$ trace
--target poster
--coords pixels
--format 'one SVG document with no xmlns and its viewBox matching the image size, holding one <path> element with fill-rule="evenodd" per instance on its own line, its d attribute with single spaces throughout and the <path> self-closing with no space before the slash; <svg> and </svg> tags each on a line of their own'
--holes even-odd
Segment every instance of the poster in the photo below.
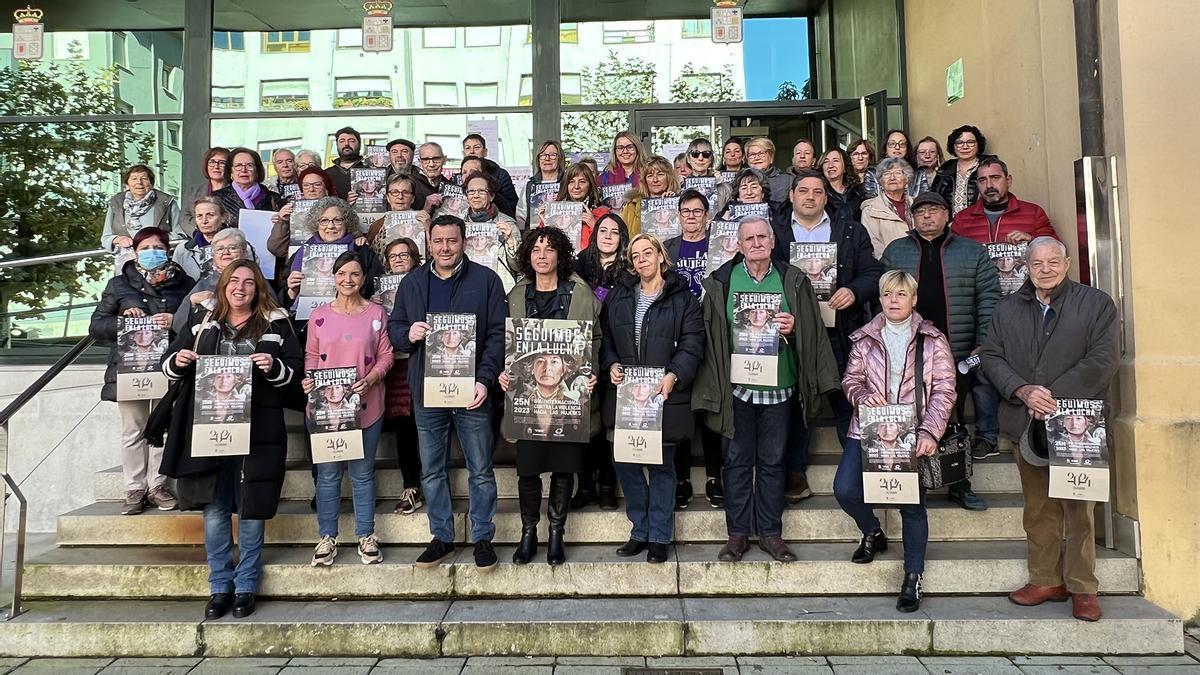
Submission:
<svg viewBox="0 0 1200 675">
<path fill-rule="evenodd" d="M 646 464 L 662 464 L 662 438 L 664 398 L 658 391 L 665 373 L 665 368 L 623 367 L 624 380 L 616 388 L 614 438 L 614 460 L 618 462 Z"/>
<path fill-rule="evenodd" d="M 390 165 L 389 154 L 385 145 L 368 145 L 364 147 L 363 157 L 363 161 L 367 168 L 378 169 L 387 169 Z"/>
<path fill-rule="evenodd" d="M 716 189 L 717 179 L 715 176 L 691 176 L 684 179 L 682 185 L 682 191 L 691 190 L 695 190 L 703 194 L 710 204 L 710 211 L 712 206 L 712 197 Z"/>
<path fill-rule="evenodd" d="M 675 197 L 643 198 L 641 206 L 641 230 L 648 233 L 665 242 L 682 234 L 679 213 L 679 198 Z"/>
<path fill-rule="evenodd" d="M 465 408 L 474 400 L 475 370 L 477 345 L 476 318 L 473 314 L 439 313 L 430 313 L 425 317 L 431 328 L 425 339 L 426 344 L 424 352 L 425 364 L 423 388 L 423 405 L 428 408 Z"/>
<path fill-rule="evenodd" d="M 357 196 L 352 206 L 358 214 L 374 214 L 386 211 L 384 196 L 386 170 L 371 168 L 349 168 L 351 185 L 350 190 Z M 363 218 L 359 220 L 367 220 Z"/>
<path fill-rule="evenodd" d="M 241 230 L 254 251 L 260 251 L 264 252 L 268 250 L 267 244 L 274 227 L 271 219 L 276 212 L 268 211 L 240 209 L 237 228 Z M 257 261 L 263 274 L 266 279 L 273 279 L 275 275 L 275 266 L 276 258 L 272 255 L 261 255 Z"/>
<path fill-rule="evenodd" d="M 728 208 L 728 212 L 729 218 L 736 221 L 740 221 L 749 216 L 756 216 L 769 220 L 769 204 L 765 202 L 751 204 L 731 204 Z"/>
<path fill-rule="evenodd" d="M 500 251 L 499 233 L 496 223 L 491 222 L 477 223 L 469 221 L 466 225 L 466 239 L 465 252 L 469 260 L 496 272 Z"/>
<path fill-rule="evenodd" d="M 288 218 L 289 228 L 289 260 L 298 249 L 313 236 L 314 230 L 309 227 L 308 214 L 315 206 L 318 200 L 312 199 L 297 199 L 292 202 L 292 211 Z"/>
<path fill-rule="evenodd" d="M 709 275 L 734 257 L 739 251 L 739 244 L 737 236 L 738 223 L 734 221 L 712 221 L 709 226 L 708 251 L 708 267 L 707 271 Z"/>
<path fill-rule="evenodd" d="M 410 238 L 417 246 L 417 250 L 422 252 L 426 251 L 426 232 L 423 224 L 418 219 L 418 211 L 391 211 L 385 214 L 383 224 L 373 243 L 374 248 L 383 257 L 388 244 L 400 238 Z"/>
<path fill-rule="evenodd" d="M 601 204 L 619 213 L 626 202 L 626 195 L 634 187 L 629 183 L 610 185 L 600 187 Z"/>
<path fill-rule="evenodd" d="M 544 215 L 543 226 L 555 227 L 565 232 L 575 248 L 579 250 L 582 233 L 582 217 L 585 206 L 582 202 L 554 201 L 547 203 Z"/>
<path fill-rule="evenodd" d="M 916 447 L 916 428 L 914 406 L 909 404 L 876 407 L 860 406 L 859 413 L 863 476 L 864 501 L 869 504 L 915 504 L 920 502 L 919 480 L 913 457 Z"/>
<path fill-rule="evenodd" d="M 1105 502 L 1109 501 L 1109 461 L 1106 437 L 1106 427 L 1102 400 L 1059 398 L 1055 412 L 1048 416 L 1045 421 L 1050 463 L 1049 496 L 1054 498 Z"/>
<path fill-rule="evenodd" d="M 732 297 L 735 310 L 733 326 L 733 339 L 731 359 L 731 383 L 772 387 L 776 386 L 778 377 L 779 329 L 774 320 L 781 304 L 781 293 L 742 292 L 733 292 Z"/>
<path fill-rule="evenodd" d="M 142 317 L 118 317 L 116 380 L 118 401 L 153 400 L 161 398 L 166 392 L 168 381 L 160 366 L 160 362 L 170 342 L 170 332 L 168 328 L 160 327 L 152 316 Z"/>
<path fill-rule="evenodd" d="M 279 194 L 285 202 L 291 202 L 298 198 L 300 194 L 300 187 L 299 183 L 289 183 L 287 184 L 278 185 Z"/>
<path fill-rule="evenodd" d="M 376 277 L 376 290 L 373 299 L 378 299 L 388 315 L 390 316 L 394 308 L 397 293 L 400 283 L 406 275 L 404 274 L 387 274 Z"/>
<path fill-rule="evenodd" d="M 832 242 L 826 243 L 813 243 L 791 242 L 789 256 L 789 263 L 801 270 L 812 284 L 825 327 L 833 327 L 836 322 L 836 311 L 830 308 L 828 302 L 835 289 L 837 273 L 837 244 Z"/>
<path fill-rule="evenodd" d="M 461 187 L 451 182 L 444 182 L 439 189 L 442 196 L 442 202 L 435 212 L 435 216 L 448 215 L 452 215 L 464 220 L 466 219 L 469 208 L 465 195 Z"/>
<path fill-rule="evenodd" d="M 505 397 L 506 404 L 502 430 L 506 438 L 516 440 L 576 442 L 583 443 L 589 440 L 590 395 L 585 384 L 592 374 L 591 353 L 592 321 L 508 318 L 506 322 L 505 368 L 512 380 Z"/>
<path fill-rule="evenodd" d="M 738 173 L 737 171 L 720 170 L 714 173 L 718 183 L 730 183 L 734 181 Z"/>
<path fill-rule="evenodd" d="M 331 301 L 336 297 L 336 293 L 332 269 L 336 259 L 351 248 L 346 244 L 310 244 L 302 246 L 303 260 L 301 269 L 303 277 L 295 307 L 295 319 L 300 320 L 307 320 L 315 308 Z"/>
<path fill-rule="evenodd" d="M 244 456 L 250 454 L 251 397 L 253 363 L 248 356 L 222 356 L 200 355 L 196 362 L 196 372 L 191 453 L 192 457 Z"/>
<path fill-rule="evenodd" d="M 986 247 L 989 256 L 997 268 L 1000 284 L 1001 295 L 1009 295 L 1017 291 L 1024 283 L 1028 276 L 1026 261 L 1025 257 L 1028 244 L 988 243 Z"/>
<path fill-rule="evenodd" d="M 359 423 L 360 395 L 351 392 L 351 387 L 358 379 L 357 368 L 353 367 L 313 369 L 306 375 L 314 381 L 314 388 L 308 395 L 308 419 L 311 438 L 312 460 L 314 464 L 362 459 L 364 455 L 361 427 Z"/>
<path fill-rule="evenodd" d="M 559 183 L 555 182 L 539 182 L 534 184 L 530 190 L 529 205 L 529 213 L 531 217 L 537 213 L 539 207 L 550 202 L 554 201 L 557 197 L 560 187 Z"/>
</svg>

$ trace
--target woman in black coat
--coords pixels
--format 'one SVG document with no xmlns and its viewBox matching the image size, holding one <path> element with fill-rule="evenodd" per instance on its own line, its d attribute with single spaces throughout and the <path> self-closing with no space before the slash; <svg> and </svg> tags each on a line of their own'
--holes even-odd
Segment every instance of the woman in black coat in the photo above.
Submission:
<svg viewBox="0 0 1200 675">
<path fill-rule="evenodd" d="M 290 390 L 298 390 L 303 371 L 303 351 L 284 310 L 279 308 L 257 264 L 241 259 L 229 265 L 222 273 L 215 290 L 216 308 L 210 313 L 198 308 L 163 358 L 162 369 L 171 380 L 177 380 L 162 471 L 176 480 L 183 509 L 203 509 L 206 552 L 210 568 L 211 598 L 206 609 L 206 618 L 220 618 L 232 607 L 235 618 L 252 614 L 260 573 L 265 520 L 275 516 L 285 474 L 286 444 L 283 403 Z M 251 364 L 249 456 L 192 457 L 192 443 L 196 364 L 199 355 L 248 356 Z M 238 546 L 240 557 L 235 570 L 232 554 L 231 514 L 239 515 Z"/>
<path fill-rule="evenodd" d="M 196 281 L 186 275 L 179 265 L 169 260 L 169 232 L 150 226 L 139 231 L 132 240 L 136 258 L 125 263 L 120 273 L 109 281 L 91 318 L 88 334 L 102 344 L 111 344 L 100 399 L 117 402 L 122 422 L 122 466 L 125 489 L 125 502 L 121 513 L 127 515 L 141 514 L 147 502 L 161 510 L 173 510 L 177 502 L 165 486 L 165 477 L 160 472 L 162 446 L 151 447 L 143 437 L 143 430 L 156 400 L 126 394 L 118 401 L 117 372 L 122 356 L 121 343 L 127 343 L 127 372 L 157 370 L 157 362 L 170 339 L 155 334 L 154 329 L 169 331 L 174 314 Z M 122 331 L 127 319 L 141 319 L 150 330 Z M 163 383 L 158 398 L 166 391 Z"/>
<path fill-rule="evenodd" d="M 286 202 L 279 194 L 268 189 L 263 183 L 266 178 L 266 172 L 261 158 L 257 152 L 248 148 L 240 147 L 231 150 L 225 173 L 226 186 L 212 193 L 213 197 L 219 200 L 229 216 L 229 227 L 238 227 L 241 210 L 279 211 Z"/>
<path fill-rule="evenodd" d="M 675 475 L 673 452 L 676 444 L 691 436 L 695 420 L 690 404 L 691 386 L 704 353 L 704 327 L 701 306 L 691 293 L 689 283 L 672 269 L 663 244 L 653 236 L 642 233 L 633 239 L 629 247 L 629 258 L 638 277 L 615 287 L 606 300 L 602 313 L 603 334 L 601 364 L 609 373 L 613 385 L 620 385 L 625 376 L 623 368 L 633 366 L 663 368 L 665 372 L 656 390 L 663 396 L 662 462 L 651 465 L 616 462 L 616 472 L 625 496 L 627 513 L 632 525 L 630 540 L 616 551 L 620 556 L 633 556 L 646 549 L 649 562 L 666 562 L 668 545 L 672 540 L 672 522 L 675 499 Z M 615 424 L 615 396 L 608 396 L 604 412 L 605 423 L 611 429 Z M 643 466 L 648 469 L 649 483 L 643 475 Z"/>
</svg>

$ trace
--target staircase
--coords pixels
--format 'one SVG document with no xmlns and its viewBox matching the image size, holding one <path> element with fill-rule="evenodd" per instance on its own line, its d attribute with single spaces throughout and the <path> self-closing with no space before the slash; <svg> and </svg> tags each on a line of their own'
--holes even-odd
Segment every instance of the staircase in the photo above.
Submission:
<svg viewBox="0 0 1200 675">
<path fill-rule="evenodd" d="M 1139 597 L 1139 561 L 1103 548 L 1096 560 L 1106 618 L 1092 625 L 1072 619 L 1066 603 L 1022 609 L 1003 596 L 1026 581 L 1020 490 L 1016 469 L 1009 455 L 978 463 L 973 484 L 991 508 L 972 514 L 930 494 L 930 540 L 922 611 L 901 615 L 893 606 L 903 573 L 899 514 L 889 510 L 881 521 L 896 545 L 869 566 L 849 563 L 858 534 L 831 494 L 840 447 L 831 429 L 821 429 L 815 438 L 809 480 L 816 496 L 786 510 L 783 531 L 800 560 L 779 564 L 754 547 L 741 563 L 718 563 L 716 554 L 725 537 L 723 514 L 699 496 L 677 516 L 671 560 L 659 565 L 617 557 L 613 550 L 629 536 L 625 514 L 589 508 L 568 516 L 566 565 L 546 566 L 544 542 L 537 562 L 523 567 L 509 564 L 520 531 L 515 471 L 498 452 L 497 570 L 485 575 L 475 570 L 470 546 L 461 546 L 454 560 L 429 571 L 411 565 L 429 538 L 426 511 L 406 516 L 391 513 L 402 486 L 390 433 L 379 451 L 377 532 L 386 544 L 384 563 L 363 567 L 350 547 L 331 568 L 308 565 L 317 538 L 310 470 L 301 457 L 298 418 L 292 418 L 289 469 L 278 516 L 267 524 L 260 608 L 248 619 L 201 620 L 208 587 L 201 518 L 197 513 L 150 511 L 134 518 L 119 515 L 123 494 L 119 467 L 98 473 L 94 482 L 95 503 L 59 517 L 56 549 L 26 563 L 26 613 L 0 626 L 0 654 L 30 656 L 368 656 L 559 655 L 654 656 L 726 654 L 1154 654 L 1183 652 L 1183 622 Z M 354 545 L 348 486 L 344 487 L 341 541 Z M 456 537 L 466 540 L 466 502 L 455 500 Z M 452 493 L 466 495 L 465 469 L 453 469 Z M 702 495 L 704 471 L 695 467 L 691 480 Z"/>
</svg>

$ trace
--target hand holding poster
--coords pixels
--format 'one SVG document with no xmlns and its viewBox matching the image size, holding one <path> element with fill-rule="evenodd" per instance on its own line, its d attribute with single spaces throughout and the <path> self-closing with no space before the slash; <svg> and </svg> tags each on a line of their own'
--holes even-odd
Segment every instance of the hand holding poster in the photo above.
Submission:
<svg viewBox="0 0 1200 675">
<path fill-rule="evenodd" d="M 988 255 L 996 266 L 999 275 L 1001 295 L 1008 295 L 1017 291 L 1024 283 L 1028 276 L 1025 255 L 1028 244 L 986 243 Z"/>
<path fill-rule="evenodd" d="M 364 457 L 362 434 L 358 419 L 360 396 L 351 392 L 351 387 L 358 379 L 356 367 L 312 369 L 307 376 L 313 380 L 314 386 L 308 396 L 308 410 L 311 439 L 312 460 L 314 464 L 360 459 Z"/>
<path fill-rule="evenodd" d="M 836 311 L 830 308 L 828 302 L 835 289 L 837 270 L 837 244 L 832 242 L 828 243 L 813 243 L 791 242 L 789 260 L 791 265 L 801 270 L 808 278 L 812 285 L 817 298 L 825 327 L 834 327 L 836 320 Z"/>
<path fill-rule="evenodd" d="M 244 456 L 250 454 L 250 418 L 253 363 L 248 356 L 223 356 L 201 355 L 196 362 L 196 373 L 191 452 L 192 457 Z"/>
<path fill-rule="evenodd" d="M 503 433 L 506 438 L 516 440 L 586 442 L 590 437 L 589 429 L 590 395 L 586 383 L 592 375 L 591 356 L 592 321 L 508 318 L 506 325 L 506 367 L 511 383 L 506 393 L 506 413 L 503 419 Z"/>
<path fill-rule="evenodd" d="M 869 504 L 913 504 L 920 503 L 919 479 L 912 459 L 916 448 L 916 430 L 914 406 L 909 404 L 876 407 L 860 406 L 859 411 L 863 476 L 864 501 Z"/>
<path fill-rule="evenodd" d="M 469 207 L 465 195 L 461 187 L 450 182 L 446 182 L 441 185 L 440 192 L 442 196 L 442 201 L 434 216 L 448 215 L 452 215 L 465 220 L 469 210 Z"/>
<path fill-rule="evenodd" d="M 295 319 L 307 320 L 316 307 L 332 301 L 336 297 L 336 293 L 332 269 L 335 259 L 350 248 L 345 244 L 307 244 L 302 247 L 303 260 L 302 267 L 303 279 L 297 299 Z"/>
<path fill-rule="evenodd" d="M 116 385 L 118 401 L 151 400 L 159 399 L 165 394 L 168 383 L 165 376 L 159 367 L 161 359 L 170 341 L 169 329 L 159 326 L 155 317 L 142 317 L 118 317 Z"/>
<path fill-rule="evenodd" d="M 496 223 L 488 222 L 481 223 L 470 222 L 466 223 L 466 237 L 465 252 L 469 260 L 495 271 L 500 250 L 499 235 Z"/>
<path fill-rule="evenodd" d="M 1109 462 L 1102 400 L 1059 398 L 1055 412 L 1045 418 L 1046 434 L 1049 447 L 1050 472 L 1048 496 L 1055 498 L 1104 502 L 1109 501 Z"/>
<path fill-rule="evenodd" d="M 390 316 L 394 308 L 397 291 L 400 283 L 406 275 L 404 274 L 388 274 L 376 277 L 376 290 L 373 299 L 378 299 L 388 315 Z"/>
<path fill-rule="evenodd" d="M 738 223 L 734 221 L 712 221 L 709 226 L 708 254 L 707 261 L 707 272 L 710 276 L 714 271 L 734 257 L 739 252 L 739 244 L 737 236 Z"/>
<path fill-rule="evenodd" d="M 567 234 L 568 238 L 577 249 L 580 245 L 582 230 L 582 217 L 585 206 L 582 202 L 556 201 L 546 203 L 543 221 L 543 226 L 555 227 Z"/>
<path fill-rule="evenodd" d="M 614 460 L 619 462 L 649 464 L 662 464 L 662 431 L 664 398 L 658 391 L 665 373 L 664 368 L 622 367 L 624 378 L 616 391 L 614 437 Z"/>
<path fill-rule="evenodd" d="M 386 170 L 373 168 L 350 168 L 351 190 L 356 196 L 353 206 L 356 212 L 361 214 L 370 213 L 379 213 L 385 211 L 384 200 L 384 190 Z"/>
<path fill-rule="evenodd" d="M 732 292 L 735 311 L 733 326 L 734 337 L 731 358 L 731 383 L 765 386 L 776 386 L 778 379 L 779 328 L 774 320 L 781 303 L 781 293 Z"/>
<path fill-rule="evenodd" d="M 470 314 L 430 313 L 425 317 L 431 328 L 425 339 L 425 367 L 423 391 L 423 406 L 431 408 L 464 408 L 473 402 L 475 390 L 476 317 Z"/>
<path fill-rule="evenodd" d="M 679 197 L 662 197 L 660 198 L 647 198 L 642 200 L 641 209 L 641 219 L 642 231 L 653 235 L 661 241 L 666 241 L 680 236 L 682 232 L 679 214 Z"/>
</svg>

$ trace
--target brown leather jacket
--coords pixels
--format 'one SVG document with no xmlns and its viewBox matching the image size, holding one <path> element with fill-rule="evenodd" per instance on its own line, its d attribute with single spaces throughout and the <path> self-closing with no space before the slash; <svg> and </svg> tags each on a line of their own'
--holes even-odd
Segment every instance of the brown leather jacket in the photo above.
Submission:
<svg viewBox="0 0 1200 675">
<path fill-rule="evenodd" d="M 918 428 L 938 441 L 943 435 L 956 403 L 955 365 L 948 341 L 931 322 L 923 319 L 915 311 L 911 317 L 914 328 L 908 344 L 904 374 L 900 387 L 898 403 L 913 403 L 915 399 L 915 358 L 916 336 L 919 331 L 926 336 L 923 350 L 924 414 Z M 886 394 L 888 361 L 882 331 L 886 318 L 881 312 L 867 324 L 849 336 L 853 344 L 841 384 L 846 398 L 855 408 L 848 434 L 850 438 L 859 439 L 858 407 L 873 394 Z"/>
</svg>

